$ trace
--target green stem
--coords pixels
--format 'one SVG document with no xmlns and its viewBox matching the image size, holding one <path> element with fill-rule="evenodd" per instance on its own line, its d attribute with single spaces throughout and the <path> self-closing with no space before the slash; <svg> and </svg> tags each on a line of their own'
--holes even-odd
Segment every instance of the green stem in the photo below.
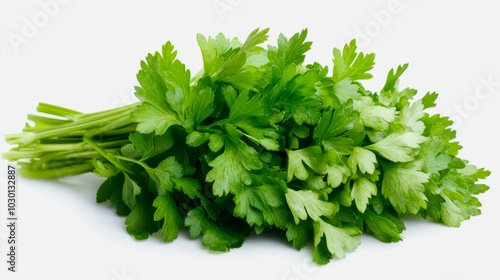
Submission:
<svg viewBox="0 0 500 280">
<path fill-rule="evenodd" d="M 79 112 L 69 109 L 45 103 L 39 103 L 37 110 L 39 112 L 48 114 L 67 118 L 73 120 L 78 116 L 84 114 L 80 112 Z"/>
<path fill-rule="evenodd" d="M 221 134 L 221 131 L 216 129 L 212 129 L 205 126 L 202 126 L 198 128 L 198 131 L 201 133 L 220 134 Z"/>
<path fill-rule="evenodd" d="M 41 155 L 40 151 L 32 150 L 19 151 L 15 150 L 11 150 L 8 152 L 0 154 L 2 158 L 7 160 L 10 161 L 16 161 L 20 159 L 29 158 L 33 158 L 40 157 Z"/>
<path fill-rule="evenodd" d="M 55 162 L 56 163 L 67 162 L 67 165 L 72 165 L 68 162 L 75 161 L 90 160 L 94 158 L 100 158 L 103 156 L 97 152 L 93 150 L 85 151 L 74 153 L 75 152 L 57 153 L 52 153 L 47 155 L 40 158 L 40 160 L 34 162 L 33 167 L 35 169 L 45 168 L 49 168 L 49 166 L 53 166 Z M 110 150 L 106 151 L 107 152 Z"/>
<path fill-rule="evenodd" d="M 41 116 L 36 115 L 32 114 L 28 114 L 28 119 L 29 121 L 33 121 L 37 125 L 46 125 L 53 126 L 65 124 L 66 124 L 72 121 L 68 120 L 58 119 Z M 33 128 L 36 129 L 36 127 Z"/>
<path fill-rule="evenodd" d="M 101 126 L 104 123 L 111 123 L 115 121 L 124 117 L 129 116 L 130 112 L 125 112 L 114 116 L 107 119 L 103 119 L 97 118 L 90 121 L 85 121 L 81 123 L 76 122 L 67 124 L 61 125 L 56 128 L 49 128 L 44 131 L 38 132 L 29 132 L 21 134 L 11 135 L 5 135 L 6 139 L 9 144 L 29 145 L 40 139 L 61 136 L 63 136 L 71 132 L 88 129 Z M 132 120 L 130 119 L 129 123 L 131 124 Z M 19 135 L 21 137 L 14 138 Z"/>
<path fill-rule="evenodd" d="M 92 147 L 88 147 L 87 143 L 83 142 L 79 142 L 81 143 L 71 144 L 73 143 L 67 144 L 41 144 L 39 143 L 35 144 L 35 149 L 38 150 L 45 152 L 60 151 L 64 151 L 85 150 L 89 149 Z M 126 139 L 122 140 L 117 140 L 106 142 L 101 142 L 97 144 L 102 148 L 116 147 L 120 147 L 124 144 L 130 142 Z"/>
<path fill-rule="evenodd" d="M 204 127 L 204 128 L 209 129 L 215 126 L 221 126 L 227 123 L 228 123 L 228 119 L 223 119 L 221 120 L 220 120 L 209 125 Z"/>
<path fill-rule="evenodd" d="M 89 138 L 88 137 L 84 137 L 83 140 L 89 144 L 92 147 L 99 153 L 107 160 L 118 168 L 130 174 L 134 174 L 133 173 L 131 170 L 124 166 L 114 159 L 115 158 L 106 152 L 93 141 Z"/>
<path fill-rule="evenodd" d="M 20 163 L 21 167 L 19 170 L 19 172 L 22 176 L 30 178 L 48 178 L 77 175 L 89 172 L 93 170 L 94 168 L 91 162 L 84 163 L 70 166 L 59 167 L 51 169 L 45 169 L 39 170 L 31 168 L 27 165 Z"/>
<path fill-rule="evenodd" d="M 114 155 L 114 158 L 131 162 L 139 165 L 145 169 L 147 169 L 146 170 L 150 168 L 148 165 L 143 162 L 133 159 L 117 155 Z"/>
<path fill-rule="evenodd" d="M 118 113 L 124 112 L 126 111 L 130 112 L 136 108 L 136 107 L 142 103 L 139 102 L 135 103 L 121 107 L 116 108 L 92 113 L 85 114 L 78 116 L 79 120 L 91 118 L 101 118 L 106 117 L 111 115 L 115 115 Z"/>
<path fill-rule="evenodd" d="M 92 150 L 92 148 L 88 144 L 84 142 L 72 143 L 68 143 L 68 141 L 63 141 L 60 143 L 55 143 L 51 144 L 43 143 L 37 143 L 33 145 L 28 147 L 16 148 L 12 149 L 8 152 L 2 154 L 3 158 L 11 161 L 15 161 L 21 159 L 28 158 L 32 158 L 49 157 L 45 154 L 49 154 L 55 158 L 61 155 L 72 154 L 76 155 L 80 155 L 82 152 Z M 97 143 L 101 148 L 105 148 L 118 150 L 123 144 L 129 143 L 129 139 L 119 139 L 117 140 L 108 141 Z"/>
<path fill-rule="evenodd" d="M 118 128 L 120 128 L 128 125 L 132 122 L 128 113 L 127 115 L 121 118 L 116 120 L 109 124 L 96 129 L 91 130 L 87 131 L 84 135 L 84 137 L 91 137 L 95 135 L 98 135 L 108 131 L 112 131 Z"/>
</svg>

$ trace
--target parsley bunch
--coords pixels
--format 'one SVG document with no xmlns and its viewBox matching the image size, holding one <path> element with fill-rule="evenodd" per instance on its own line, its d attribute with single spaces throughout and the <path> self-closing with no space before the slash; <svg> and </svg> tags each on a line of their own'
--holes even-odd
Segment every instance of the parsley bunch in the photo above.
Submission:
<svg viewBox="0 0 500 280">
<path fill-rule="evenodd" d="M 456 132 L 450 128 L 452 121 L 447 117 L 425 113 L 425 109 L 435 106 L 436 93 L 427 93 L 421 100 L 411 101 L 418 91 L 410 88 L 398 90 L 398 80 L 408 65 L 390 71 L 384 86 L 378 93 L 366 90 L 359 81 L 372 78 L 368 71 L 373 68 L 375 55 L 358 53 L 354 39 L 342 49 L 333 49 L 333 71 L 318 63 L 304 65 L 305 54 L 312 44 L 306 41 L 306 29 L 288 38 L 280 34 L 277 46 L 259 47 L 266 41 L 268 30 L 256 29 L 242 42 L 218 34 L 215 38 L 198 35 L 197 39 L 203 58 L 203 69 L 194 76 L 177 57 L 173 45 L 168 41 L 159 52 L 146 56 L 137 75 L 138 83 L 134 93 L 141 102 L 120 108 L 87 114 L 43 103 L 36 109 L 47 116 L 27 115 L 34 124 L 25 127 L 22 133 L 5 135 L 6 142 L 18 146 L 1 156 L 9 160 L 19 161 L 21 175 L 35 178 L 66 176 L 90 172 L 107 178 L 97 192 L 97 203 L 109 201 L 116 206 L 117 215 L 126 216 L 126 230 L 137 239 L 145 239 L 160 230 L 165 242 L 175 241 L 181 228 L 187 227 L 192 238 L 202 237 L 203 245 L 216 252 L 239 247 L 251 232 L 260 233 L 267 229 L 282 231 L 298 250 L 312 240 L 314 244 L 314 261 L 325 265 L 332 257 L 343 258 L 346 251 L 354 251 L 361 241 L 355 237 L 365 231 L 383 242 L 400 242 L 404 226 L 400 215 L 416 214 L 456 227 L 472 216 L 480 214 L 480 203 L 475 195 L 485 192 L 489 187 L 475 182 L 491 174 L 456 156 L 462 147 L 455 140 Z"/>
</svg>

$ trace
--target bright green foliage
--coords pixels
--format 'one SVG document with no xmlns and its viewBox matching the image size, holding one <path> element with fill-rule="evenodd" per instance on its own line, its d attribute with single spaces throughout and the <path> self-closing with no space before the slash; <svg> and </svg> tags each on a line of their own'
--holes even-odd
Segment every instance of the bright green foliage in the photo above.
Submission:
<svg viewBox="0 0 500 280">
<path fill-rule="evenodd" d="M 373 106 L 368 106 L 360 110 L 360 117 L 366 127 L 372 128 L 376 130 L 386 130 L 389 128 L 389 124 L 396 119 L 396 114 L 395 116 L 396 108 L 388 108 L 381 106 L 375 105 L 371 105 Z"/>
<path fill-rule="evenodd" d="M 170 194 L 166 193 L 165 194 L 157 197 L 153 202 L 153 206 L 157 208 L 154 215 L 154 220 L 159 221 L 163 220 L 164 221 L 161 232 L 164 238 L 164 242 L 171 242 L 177 238 L 178 234 L 178 229 L 183 226 L 183 221 L 181 216 L 177 208 L 175 201 Z"/>
<path fill-rule="evenodd" d="M 345 258 L 345 251 L 353 251 L 362 243 L 359 239 L 353 236 L 361 233 L 358 229 L 348 228 L 342 228 L 334 226 L 320 219 L 314 222 L 314 243 L 316 247 L 323 236 L 325 237 L 328 249 L 332 255 L 338 258 Z"/>
<path fill-rule="evenodd" d="M 377 194 L 377 188 L 374 182 L 370 181 L 367 177 L 360 177 L 354 181 L 352 189 L 351 197 L 355 202 L 357 208 L 359 212 L 364 213 L 368 204 L 370 196 Z"/>
<path fill-rule="evenodd" d="M 371 145 L 364 147 L 368 149 L 375 151 L 385 158 L 391 161 L 396 162 L 408 162 L 414 160 L 416 154 L 416 150 L 420 147 L 419 144 L 423 143 L 426 139 L 426 138 L 416 133 L 412 132 L 400 133 L 396 132 L 391 134 L 383 139 Z"/>
<path fill-rule="evenodd" d="M 241 246 L 247 234 L 236 229 L 232 229 L 229 225 L 220 224 L 208 217 L 202 206 L 200 206 L 188 212 L 184 221 L 185 226 L 189 227 L 189 232 L 191 237 L 195 238 L 203 234 L 202 241 L 203 245 L 213 251 L 227 252 L 232 248 L 237 248 Z"/>
<path fill-rule="evenodd" d="M 428 182 L 429 175 L 420 171 L 417 163 L 413 164 L 389 163 L 383 167 L 384 175 L 382 183 L 382 194 L 389 199 L 395 209 L 400 213 L 404 213 L 408 212 L 414 214 L 418 213 L 421 208 L 426 208 L 426 203 L 427 199 L 424 193 L 425 189 L 423 184 Z"/>
<path fill-rule="evenodd" d="M 289 189 L 286 195 L 286 200 L 289 207 L 293 215 L 296 224 L 298 224 L 300 220 L 307 220 L 309 216 L 313 221 L 319 221 L 321 216 L 325 216 L 327 217 L 333 214 L 335 210 L 335 205 L 331 203 L 323 201 L 319 198 L 319 195 L 314 192 L 309 190 L 306 191 L 302 190 L 296 191 Z"/>
<path fill-rule="evenodd" d="M 312 146 L 299 150 L 287 150 L 288 158 L 288 167 L 287 178 L 290 182 L 294 177 L 303 181 L 308 178 L 310 173 L 308 169 L 320 174 L 326 172 L 325 155 L 322 150 L 319 146 Z"/>
<path fill-rule="evenodd" d="M 132 180 L 129 176 L 125 174 L 125 179 L 122 192 L 122 198 L 124 203 L 131 209 L 132 209 L 136 202 L 136 196 L 140 194 L 141 190 L 141 189 L 137 184 L 137 183 Z"/>
<path fill-rule="evenodd" d="M 224 152 L 208 164 L 212 168 L 206 175 L 206 182 L 214 182 L 213 187 L 214 194 L 219 196 L 230 193 L 236 193 L 245 185 L 250 185 L 252 182 L 250 174 L 250 171 L 254 170 L 258 170 L 262 168 L 262 164 L 255 149 L 244 143 L 240 138 L 242 135 L 234 126 L 226 125 L 227 133 L 224 139 Z"/>
<path fill-rule="evenodd" d="M 332 257 L 341 258 L 361 244 L 355 236 L 365 232 L 384 242 L 399 242 L 406 227 L 400 217 L 415 214 L 456 227 L 473 216 L 480 214 L 478 195 L 488 190 L 489 186 L 477 182 L 487 178 L 491 173 L 458 157 L 461 148 L 449 117 L 427 114 L 425 110 L 436 106 L 437 93 L 428 93 L 420 100 L 412 100 L 418 91 L 410 88 L 398 89 L 399 79 L 407 68 L 406 64 L 390 71 L 384 86 L 379 92 L 367 91 L 359 81 L 373 77 L 368 72 L 373 68 L 375 55 L 358 53 L 355 40 L 333 51 L 333 70 L 316 62 L 305 65 L 305 55 L 313 43 L 306 40 L 307 29 L 288 38 L 280 33 L 276 45 L 261 46 L 267 39 L 268 29 L 256 29 L 243 41 L 220 34 L 214 37 L 197 36 L 204 67 L 195 76 L 177 57 L 177 52 L 170 42 L 141 62 L 135 93 L 140 102 L 111 110 L 87 114 L 40 102 L 38 112 L 54 116 L 27 116 L 34 125 L 27 125 L 21 133 L 5 135 L 7 143 L 18 146 L 1 155 L 6 159 L 19 162 L 21 175 L 38 178 L 70 176 L 90 172 L 105 178 L 96 195 L 97 203 L 109 202 L 115 206 L 118 215 L 125 216 L 126 231 L 137 239 L 145 239 L 159 231 L 166 243 L 175 240 L 183 227 L 187 227 L 192 238 L 200 237 L 203 245 L 211 250 L 224 252 L 240 247 L 249 234 L 272 230 L 284 234 L 297 250 L 314 243 L 313 261 L 325 265 Z"/>
<path fill-rule="evenodd" d="M 358 121 L 359 117 L 359 112 L 353 110 L 352 100 L 349 101 L 340 106 L 337 110 L 333 111 L 334 110 L 325 111 L 322 116 L 321 120 L 318 125 L 314 131 L 313 138 L 318 143 L 335 137 L 354 127 L 354 124 Z"/>
<path fill-rule="evenodd" d="M 174 139 L 170 133 L 166 133 L 162 135 L 146 134 L 136 132 L 131 134 L 130 134 L 129 138 L 134 147 L 139 151 L 142 157 L 141 159 L 144 160 L 153 157 L 166 151 L 172 147 L 174 143 Z"/>
<path fill-rule="evenodd" d="M 388 242 L 386 243 L 402 241 L 403 240 L 400 234 L 406 229 L 403 223 L 398 217 L 386 210 L 384 210 L 380 213 L 376 213 L 368 209 L 367 209 L 362 216 L 368 230 L 374 234 L 376 238 L 383 242 Z"/>
<path fill-rule="evenodd" d="M 356 50 L 357 48 L 355 39 L 350 42 L 351 43 L 345 45 L 342 52 L 336 48 L 333 51 L 334 60 L 333 58 L 334 67 L 333 70 L 333 75 L 332 79 L 337 82 L 339 82 L 347 78 L 354 80 L 368 79 L 372 78 L 373 75 L 366 73 L 373 68 L 374 62 L 375 54 L 367 54 L 366 56 L 362 53 L 357 54 Z"/>
<path fill-rule="evenodd" d="M 348 160 L 348 164 L 354 174 L 358 170 L 363 173 L 373 174 L 375 170 L 375 166 L 377 163 L 376 157 L 374 153 L 366 149 L 359 147 L 355 147 L 352 152 Z"/>
<path fill-rule="evenodd" d="M 269 46 L 268 53 L 268 57 L 271 63 L 276 66 L 280 69 L 284 69 L 287 65 L 301 65 L 304 61 L 305 57 L 305 53 L 310 49 L 312 42 L 305 42 L 307 35 L 307 30 L 301 30 L 303 31 L 294 35 L 289 39 L 288 39 L 282 34 L 279 35 L 278 42 L 278 47 Z"/>
</svg>

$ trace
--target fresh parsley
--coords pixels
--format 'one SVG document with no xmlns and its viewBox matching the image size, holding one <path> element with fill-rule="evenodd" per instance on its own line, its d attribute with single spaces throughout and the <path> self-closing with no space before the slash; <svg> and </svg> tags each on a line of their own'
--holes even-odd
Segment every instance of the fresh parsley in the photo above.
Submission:
<svg viewBox="0 0 500 280">
<path fill-rule="evenodd" d="M 140 102 L 111 110 L 87 114 L 41 102 L 36 111 L 46 115 L 28 115 L 29 125 L 20 133 L 5 135 L 6 142 L 17 146 L 1 156 L 12 161 L 19 161 L 21 175 L 38 178 L 67 176 L 90 172 L 106 178 L 97 192 L 97 203 L 114 203 L 117 215 L 126 216 L 126 230 L 137 239 L 145 239 L 159 230 L 165 242 L 175 241 L 181 228 L 187 227 L 192 238 L 201 237 L 203 245 L 211 250 L 224 252 L 241 246 L 247 235 L 273 229 L 283 233 L 296 249 L 300 249 L 310 241 L 315 245 L 313 260 L 319 264 L 327 264 L 332 257 L 342 258 L 360 245 L 359 235 L 363 232 L 371 234 L 383 242 L 398 242 L 405 227 L 400 215 L 416 214 L 456 227 L 472 216 L 480 214 L 477 195 L 488 190 L 488 186 L 477 182 L 491 175 L 489 171 L 476 167 L 457 155 L 461 147 L 455 140 L 456 133 L 451 127 L 452 121 L 440 115 L 431 115 L 424 110 L 435 106 L 436 93 L 428 93 L 420 100 L 412 101 L 417 91 L 411 88 L 399 89 L 398 82 L 408 65 L 390 71 L 384 86 L 379 92 L 369 92 L 359 81 L 372 78 L 368 72 L 373 68 L 375 55 L 358 52 L 355 40 L 333 51 L 333 71 L 318 63 L 304 64 L 305 54 L 311 47 L 306 29 L 288 38 L 281 34 L 276 46 L 261 47 L 267 39 L 268 29 L 255 29 L 244 41 L 219 34 L 214 37 L 197 36 L 204 67 L 194 76 L 177 57 L 177 52 L 170 42 L 141 62 L 135 94 Z"/>
</svg>

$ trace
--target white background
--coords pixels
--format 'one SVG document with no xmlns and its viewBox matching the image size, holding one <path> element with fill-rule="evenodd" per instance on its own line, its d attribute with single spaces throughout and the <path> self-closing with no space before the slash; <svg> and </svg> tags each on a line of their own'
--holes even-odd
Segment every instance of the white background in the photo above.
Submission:
<svg viewBox="0 0 500 280">
<path fill-rule="evenodd" d="M 401 86 L 411 86 L 419 90 L 419 97 L 428 91 L 439 91 L 438 107 L 434 111 L 448 114 L 457 122 L 458 138 L 464 147 L 461 156 L 494 172 L 486 182 L 492 189 L 481 197 L 483 215 L 466 222 L 458 229 L 415 218 L 406 218 L 405 241 L 395 244 L 382 244 L 369 235 L 361 237 L 362 245 L 343 260 L 334 260 L 328 265 L 320 267 L 312 264 L 312 248 L 306 248 L 298 253 L 284 238 L 267 235 L 250 237 L 242 247 L 225 254 L 212 253 L 201 247 L 201 239 L 191 240 L 185 230 L 172 244 L 164 244 L 157 235 L 146 241 L 136 241 L 126 233 L 123 218 L 117 216 L 111 206 L 95 204 L 95 193 L 102 180 L 90 174 L 55 180 L 34 180 L 19 178 L 18 273 L 6 272 L 5 258 L 6 160 L 1 163 L 0 219 L 0 279 L 111 279 L 118 280 L 141 279 L 434 279 L 439 280 L 500 279 L 499 264 L 500 239 L 498 235 L 500 211 L 498 127 L 500 98 L 500 22 L 498 1 L 391 1 L 290 1 L 220 0 L 194 1 L 90 1 L 74 0 L 52 7 L 51 15 L 44 18 L 45 11 L 40 4 L 50 0 L 30 1 L 2 0 L 0 6 L 0 122 L 1 134 L 21 131 L 28 113 L 34 113 L 37 102 L 47 102 L 87 112 L 111 108 L 134 102 L 133 91 L 140 60 L 170 39 L 179 51 L 178 57 L 195 72 L 203 65 L 196 41 L 196 33 L 214 35 L 219 32 L 244 39 L 255 27 L 270 27 L 270 42 L 274 44 L 279 32 L 289 36 L 303 28 L 309 28 L 309 40 L 314 42 L 306 61 L 331 65 L 332 49 L 360 36 L 361 50 L 376 53 L 376 66 L 371 72 L 375 78 L 364 85 L 375 92 L 380 89 L 390 68 L 409 61 L 410 65 L 401 82 Z M 23 34 L 27 21 L 38 24 L 37 30 Z M 481 79 L 498 81 L 496 86 L 485 88 Z M 15 35 L 24 38 L 21 44 L 10 42 Z M 5 151 L 9 148 L 1 141 L 0 151 Z"/>
</svg>

